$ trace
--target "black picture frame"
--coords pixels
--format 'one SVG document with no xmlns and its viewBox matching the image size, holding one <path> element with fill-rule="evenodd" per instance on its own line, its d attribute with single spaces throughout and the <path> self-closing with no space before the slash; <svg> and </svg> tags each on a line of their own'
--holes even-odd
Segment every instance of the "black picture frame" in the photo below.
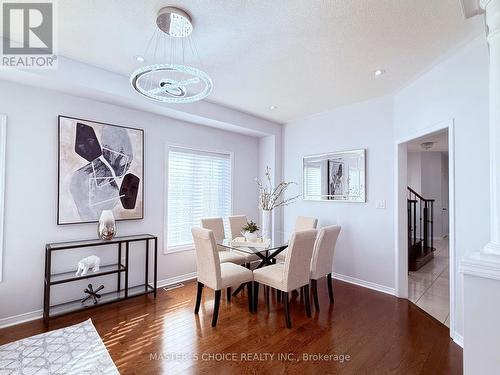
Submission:
<svg viewBox="0 0 500 375">
<path fill-rule="evenodd" d="M 129 221 L 144 220 L 144 211 L 145 193 L 144 186 L 145 164 L 145 154 L 144 150 L 145 144 L 144 129 L 107 123 L 93 120 L 63 115 L 58 115 L 57 153 L 57 161 L 58 165 L 57 172 L 58 173 L 57 180 L 57 225 L 65 225 L 84 224 L 97 223 L 98 219 L 94 220 L 84 221 L 61 222 L 61 119 L 67 119 L 77 121 L 82 121 L 88 123 L 92 123 L 103 126 L 107 126 L 138 131 L 141 135 L 141 148 L 142 164 L 140 180 L 141 204 L 140 217 L 128 218 L 115 218 L 116 221 Z"/>
</svg>

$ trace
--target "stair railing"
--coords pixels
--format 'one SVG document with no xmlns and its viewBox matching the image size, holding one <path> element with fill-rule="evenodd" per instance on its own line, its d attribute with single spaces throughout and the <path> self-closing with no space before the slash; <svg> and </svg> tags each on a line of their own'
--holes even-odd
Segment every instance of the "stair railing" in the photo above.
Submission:
<svg viewBox="0 0 500 375">
<path fill-rule="evenodd" d="M 426 199 L 410 187 L 408 185 L 408 231 L 409 249 L 411 249 L 413 244 L 417 244 L 418 240 L 422 242 L 421 250 L 422 254 L 420 255 L 425 255 L 434 248 L 433 244 L 434 230 L 433 226 L 434 222 L 434 199 Z"/>
</svg>

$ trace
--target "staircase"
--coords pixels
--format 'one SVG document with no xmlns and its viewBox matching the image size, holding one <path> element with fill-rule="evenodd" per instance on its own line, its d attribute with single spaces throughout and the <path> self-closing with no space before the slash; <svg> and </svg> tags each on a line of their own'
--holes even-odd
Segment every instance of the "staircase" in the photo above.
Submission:
<svg viewBox="0 0 500 375">
<path fill-rule="evenodd" d="M 434 256 L 433 251 L 435 250 L 433 246 L 433 226 L 434 204 L 434 200 L 425 198 L 408 186 L 408 196 L 407 200 L 408 204 L 408 267 L 409 271 L 416 271 L 430 261 Z"/>
</svg>

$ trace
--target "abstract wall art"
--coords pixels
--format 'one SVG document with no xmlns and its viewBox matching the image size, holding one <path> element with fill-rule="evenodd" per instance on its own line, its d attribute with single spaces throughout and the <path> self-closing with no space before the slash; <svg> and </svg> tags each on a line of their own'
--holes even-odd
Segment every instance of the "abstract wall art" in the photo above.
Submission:
<svg viewBox="0 0 500 375">
<path fill-rule="evenodd" d="M 59 116 L 59 135 L 58 224 L 69 224 L 97 222 L 103 210 L 112 210 L 115 220 L 131 220 L 143 218 L 143 180 L 144 158 L 144 133 L 142 129 L 130 128 L 63 116 Z"/>
</svg>

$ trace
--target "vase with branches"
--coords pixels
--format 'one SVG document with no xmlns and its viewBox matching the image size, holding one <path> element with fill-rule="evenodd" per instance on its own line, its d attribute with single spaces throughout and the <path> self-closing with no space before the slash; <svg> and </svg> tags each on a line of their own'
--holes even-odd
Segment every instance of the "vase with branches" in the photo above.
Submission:
<svg viewBox="0 0 500 375">
<path fill-rule="evenodd" d="M 259 207 L 262 211 L 262 238 L 271 238 L 272 224 L 272 211 L 277 208 L 287 206 L 295 202 L 300 196 L 301 194 L 286 198 L 285 193 L 291 185 L 296 185 L 296 182 L 283 181 L 274 186 L 272 182 L 271 172 L 271 168 L 266 166 L 265 179 L 263 182 L 257 178 L 255 180 L 259 190 Z"/>
</svg>

